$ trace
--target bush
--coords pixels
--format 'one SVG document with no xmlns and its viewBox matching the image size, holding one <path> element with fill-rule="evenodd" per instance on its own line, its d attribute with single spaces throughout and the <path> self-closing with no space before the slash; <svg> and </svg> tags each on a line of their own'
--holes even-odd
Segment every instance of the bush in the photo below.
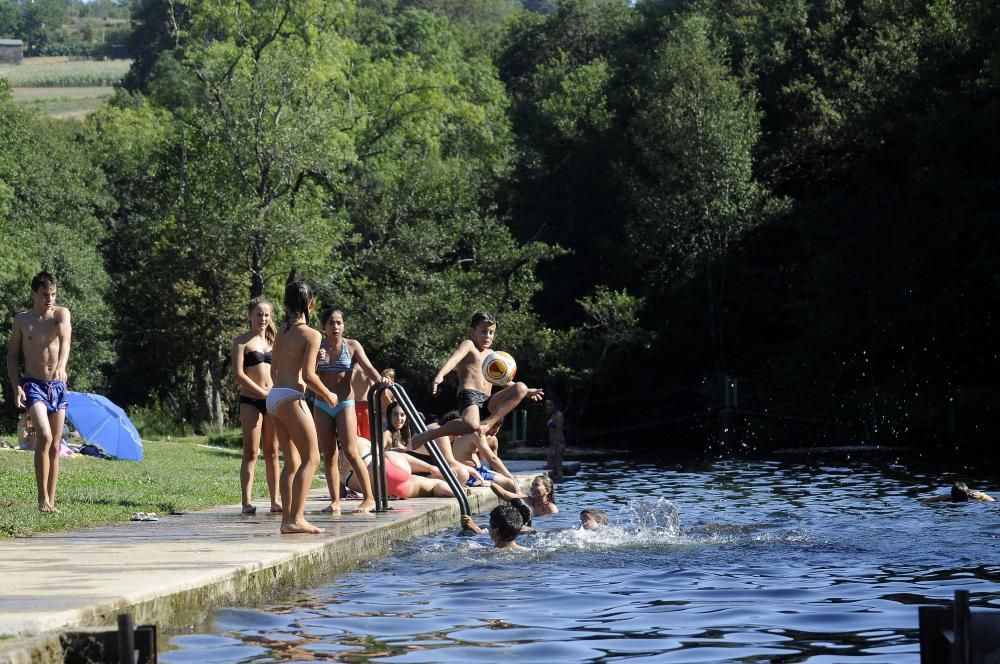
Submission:
<svg viewBox="0 0 1000 664">
<path fill-rule="evenodd" d="M 158 402 L 154 401 L 149 404 L 132 408 L 130 412 L 130 417 L 143 439 L 160 439 L 170 436 L 186 436 L 192 432 L 185 420 L 169 410 Z"/>
</svg>

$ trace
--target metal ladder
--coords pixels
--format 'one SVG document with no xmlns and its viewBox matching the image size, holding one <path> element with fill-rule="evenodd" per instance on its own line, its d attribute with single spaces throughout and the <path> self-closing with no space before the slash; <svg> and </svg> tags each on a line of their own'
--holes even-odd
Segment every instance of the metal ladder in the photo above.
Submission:
<svg viewBox="0 0 1000 664">
<path fill-rule="evenodd" d="M 405 412 L 413 428 L 419 433 L 427 431 L 423 421 L 403 387 L 397 383 L 386 386 L 374 385 L 369 389 L 367 397 L 369 405 L 369 422 L 372 439 L 371 443 L 374 499 L 376 504 L 376 512 L 381 513 L 389 511 L 383 444 L 381 436 L 383 421 L 383 415 L 381 407 L 381 396 L 387 390 L 392 393 Z M 427 441 L 426 446 L 445 480 L 458 501 L 461 514 L 471 516 L 471 510 L 464 486 L 462 486 L 434 441 Z"/>
</svg>

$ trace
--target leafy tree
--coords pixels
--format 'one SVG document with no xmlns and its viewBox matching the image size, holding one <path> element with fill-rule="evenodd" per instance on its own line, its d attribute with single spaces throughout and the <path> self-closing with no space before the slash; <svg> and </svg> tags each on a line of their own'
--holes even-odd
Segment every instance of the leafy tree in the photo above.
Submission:
<svg viewBox="0 0 1000 664">
<path fill-rule="evenodd" d="M 71 388 L 81 390 L 100 388 L 103 384 L 102 371 L 114 358 L 106 299 L 109 283 L 97 245 L 103 236 L 99 219 L 112 205 L 101 173 L 92 166 L 85 149 L 78 139 L 76 126 L 30 115 L 14 106 L 6 83 L 0 80 L 0 233 L 5 239 L 0 250 L 0 296 L 4 317 L 0 333 L 0 346 L 6 347 L 12 316 L 30 306 L 30 280 L 37 271 L 45 269 L 53 273 L 59 282 L 59 301 L 73 312 L 73 344 L 69 373 Z"/>
<path fill-rule="evenodd" d="M 649 87 L 642 92 L 631 133 L 636 156 L 628 185 L 638 214 L 626 231 L 636 254 L 641 256 L 638 267 L 647 272 L 655 290 L 663 292 L 677 275 L 689 276 L 698 271 L 704 282 L 709 313 L 708 330 L 717 369 L 726 367 L 722 305 L 724 299 L 729 253 L 735 241 L 762 218 L 764 193 L 754 176 L 752 154 L 759 136 L 759 117 L 753 93 L 745 91 L 726 66 L 723 53 L 711 39 L 708 22 L 698 14 L 681 17 L 652 61 Z"/>
<path fill-rule="evenodd" d="M 22 11 L 20 6 L 12 0 L 0 0 L 0 37 L 5 38 L 15 38 L 21 34 L 22 15 Z"/>
<path fill-rule="evenodd" d="M 22 19 L 21 30 L 28 51 L 33 54 L 40 52 L 46 46 L 55 40 L 59 30 L 68 20 L 68 9 L 65 0 L 34 0 L 25 6 Z"/>
</svg>

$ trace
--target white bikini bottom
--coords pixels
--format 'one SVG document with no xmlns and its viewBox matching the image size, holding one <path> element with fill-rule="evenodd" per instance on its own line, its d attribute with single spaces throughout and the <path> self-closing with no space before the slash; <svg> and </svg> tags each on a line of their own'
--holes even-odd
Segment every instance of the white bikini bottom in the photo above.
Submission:
<svg viewBox="0 0 1000 664">
<path fill-rule="evenodd" d="M 276 387 L 270 390 L 267 396 L 266 403 L 267 411 L 272 415 L 277 415 L 276 410 L 281 403 L 289 399 L 294 398 L 300 400 L 304 398 L 304 394 L 296 389 Z"/>
</svg>

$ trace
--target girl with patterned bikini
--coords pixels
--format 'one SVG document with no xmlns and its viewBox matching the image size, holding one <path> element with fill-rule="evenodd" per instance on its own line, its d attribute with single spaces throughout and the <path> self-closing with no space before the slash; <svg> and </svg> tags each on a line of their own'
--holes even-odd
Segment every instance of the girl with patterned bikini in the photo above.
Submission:
<svg viewBox="0 0 1000 664">
<path fill-rule="evenodd" d="M 275 428 L 284 460 L 281 476 L 281 492 L 284 502 L 281 529 L 281 533 L 322 533 L 322 529 L 315 527 L 305 519 L 305 508 L 314 473 L 319 461 L 319 454 L 316 430 L 313 418 L 304 401 L 304 391 L 307 386 L 321 399 L 332 407 L 337 405 L 338 399 L 318 377 L 315 370 L 319 357 L 321 335 L 308 326 L 309 313 L 314 305 L 311 288 L 303 282 L 293 282 L 286 286 L 283 300 L 287 319 L 277 333 L 272 351 L 271 377 L 272 385 L 266 400 L 267 411 L 274 417 Z"/>
<path fill-rule="evenodd" d="M 276 329 L 272 320 L 272 306 L 265 297 L 257 297 L 250 301 L 248 308 L 250 330 L 236 337 L 233 342 L 231 354 L 233 375 L 239 386 L 239 409 L 243 440 L 243 455 L 240 474 L 242 494 L 242 515 L 254 515 L 257 509 L 251 502 L 256 461 L 262 447 L 265 471 L 270 498 L 270 512 L 275 513 L 283 511 L 278 496 L 278 478 L 280 471 L 277 439 L 275 435 L 272 420 L 266 409 L 266 398 L 271 386 L 270 366 L 272 357 L 271 350 L 276 334 Z"/>
<path fill-rule="evenodd" d="M 340 475 L 338 465 L 338 448 L 342 448 L 347 460 L 361 484 L 362 501 L 354 512 L 374 512 L 375 503 L 367 469 L 358 449 L 357 424 L 352 376 L 356 365 L 374 383 L 384 386 L 391 384 L 391 380 L 383 378 L 373 366 L 360 343 L 356 340 L 344 337 L 345 323 L 342 310 L 335 307 L 323 311 L 322 322 L 325 338 L 316 369 L 323 384 L 337 395 L 339 401 L 333 407 L 317 400 L 313 411 L 322 454 L 324 470 L 332 502 L 322 511 L 334 513 L 340 513 Z"/>
</svg>

